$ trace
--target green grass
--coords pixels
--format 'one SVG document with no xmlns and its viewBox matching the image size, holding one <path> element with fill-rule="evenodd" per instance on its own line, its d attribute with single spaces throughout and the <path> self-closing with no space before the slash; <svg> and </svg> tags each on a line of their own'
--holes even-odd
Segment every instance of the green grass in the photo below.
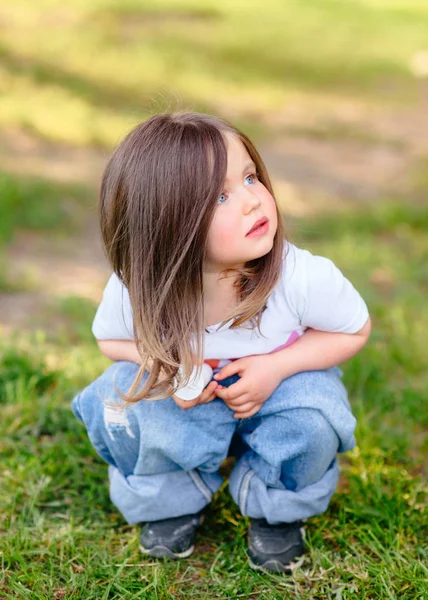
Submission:
<svg viewBox="0 0 428 600">
<path fill-rule="evenodd" d="M 342 475 L 339 489 L 326 513 L 308 521 L 308 556 L 302 569 L 291 578 L 252 572 L 247 567 L 245 549 L 246 522 L 224 488 L 215 497 L 199 535 L 199 547 L 190 559 L 176 563 L 158 562 L 142 558 L 138 549 L 138 528 L 127 526 L 108 499 L 106 467 L 94 452 L 83 428 L 70 412 L 70 399 L 109 365 L 88 334 L 95 307 L 77 298 L 67 298 L 57 307 L 67 315 L 69 334 L 50 339 L 41 331 L 30 336 L 21 332 L 1 345 L 0 366 L 2 464 L 0 506 L 2 538 L 2 569 L 0 577 L 0 597 L 41 599 L 62 598 L 99 599 L 103 598 L 186 599 L 240 598 L 317 600 L 322 598 L 422 600 L 427 594 L 423 533 L 424 527 L 422 465 L 426 449 L 423 432 L 427 424 L 424 406 L 428 392 L 426 332 L 428 327 L 426 304 L 428 241 L 424 234 L 427 215 L 421 208 L 384 203 L 373 209 L 355 210 L 344 222 L 343 215 L 294 222 L 294 241 L 334 260 L 368 299 L 374 323 L 372 342 L 343 368 L 357 422 L 357 449 L 341 457 Z M 226 476 L 231 467 L 230 461 L 223 469 Z"/>
<path fill-rule="evenodd" d="M 184 107 L 210 111 L 228 117 L 254 134 L 266 133 L 266 122 L 295 103 L 318 110 L 342 97 L 377 107 L 417 101 L 421 89 L 410 68 L 413 54 L 425 49 L 428 23 L 428 5 L 421 0 L 346 0 L 267 1 L 251 0 L 232 2 L 225 0 L 161 0 L 116 2 L 107 0 L 63 2 L 59 1 L 0 0 L 0 20 L 5 23 L 0 46 L 0 125 L 25 129 L 38 136 L 72 144 L 112 146 L 136 122 L 161 109 Z"/>
<path fill-rule="evenodd" d="M 78 296 L 53 297 L 34 334 L 21 331 L 0 338 L 0 454 L 0 597 L 43 600 L 78 599 L 211 600 L 218 598 L 257 600 L 362 600 L 421 600 L 427 597 L 423 471 L 428 387 L 427 361 L 428 228 L 426 157 L 420 157 L 414 183 L 415 203 L 395 197 L 338 213 L 291 220 L 293 242 L 333 259 L 366 298 L 375 324 L 370 344 L 343 368 L 357 422 L 357 449 L 341 457 L 342 473 L 339 488 L 327 511 L 307 523 L 308 556 L 302 568 L 292 578 L 255 573 L 247 568 L 245 548 L 246 524 L 224 488 L 215 496 L 199 534 L 197 551 L 186 561 L 163 563 L 142 558 L 138 549 L 138 528 L 128 526 L 109 501 L 105 464 L 98 458 L 69 405 L 72 397 L 111 364 L 97 348 L 89 328 L 97 305 Z M 425 84 L 411 74 L 410 61 L 415 52 L 426 49 L 428 6 L 424 0 L 271 0 L 267 2 L 212 0 L 101 0 L 62 2 L 58 0 L 0 0 L 0 129 L 19 130 L 56 142 L 86 147 L 114 145 L 132 125 L 156 111 L 181 107 L 205 110 L 227 117 L 253 137 L 285 134 L 340 141 L 350 139 L 368 147 L 381 141 L 369 125 L 335 122 L 335 108 L 343 101 L 375 111 L 417 102 Z M 12 267 L 1 255 L 20 230 L 43 236 L 71 236 L 83 225 L 89 197 L 94 202 L 95 194 L 80 186 L 62 185 L 43 179 L 0 173 L 0 290 L 16 291 Z M 275 124 L 290 106 L 299 106 L 307 118 L 285 127 Z M 399 150 L 404 142 L 392 136 L 382 142 Z M 226 477 L 232 465 L 230 461 L 222 468 Z"/>
<path fill-rule="evenodd" d="M 77 231 L 82 222 L 78 218 L 79 213 L 78 208 L 91 198 L 93 201 L 93 196 L 84 186 L 76 184 L 60 184 L 41 178 L 20 176 L 0 172 L 0 247 L 12 241 L 16 230 L 49 231 L 51 235 L 71 234 Z"/>
</svg>

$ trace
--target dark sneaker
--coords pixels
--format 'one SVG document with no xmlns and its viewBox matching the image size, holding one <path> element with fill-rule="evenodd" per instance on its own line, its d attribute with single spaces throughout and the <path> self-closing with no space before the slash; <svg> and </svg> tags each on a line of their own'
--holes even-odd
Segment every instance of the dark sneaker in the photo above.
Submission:
<svg viewBox="0 0 428 600">
<path fill-rule="evenodd" d="M 301 565 L 303 561 L 304 545 L 303 539 L 304 535 L 303 525 L 300 521 L 292 523 L 283 523 L 275 525 L 271 525 L 264 519 L 251 519 L 248 535 L 248 554 L 250 568 L 275 572 L 286 572 L 290 573 L 296 568 Z"/>
<path fill-rule="evenodd" d="M 189 557 L 194 549 L 194 544 L 197 528 L 203 521 L 203 515 L 199 514 L 186 515 L 174 518 L 144 523 L 140 535 L 140 549 L 144 554 L 159 558 L 164 557 L 173 559 Z"/>
</svg>

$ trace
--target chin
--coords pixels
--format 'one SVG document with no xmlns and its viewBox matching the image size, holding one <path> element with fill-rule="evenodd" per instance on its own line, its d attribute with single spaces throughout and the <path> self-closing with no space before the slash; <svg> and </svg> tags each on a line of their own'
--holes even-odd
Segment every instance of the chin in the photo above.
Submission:
<svg viewBox="0 0 428 600">
<path fill-rule="evenodd" d="M 268 240 L 267 238 L 264 242 L 265 243 L 260 243 L 258 247 L 254 249 L 254 258 L 259 258 L 267 254 L 272 250 L 274 241 L 273 239 Z"/>
<path fill-rule="evenodd" d="M 262 257 L 268 255 L 272 248 L 271 246 L 270 248 L 265 250 L 266 251 L 260 251 L 260 250 L 256 253 L 255 253 L 251 256 L 248 257 L 245 262 L 250 262 L 258 259 Z"/>
</svg>

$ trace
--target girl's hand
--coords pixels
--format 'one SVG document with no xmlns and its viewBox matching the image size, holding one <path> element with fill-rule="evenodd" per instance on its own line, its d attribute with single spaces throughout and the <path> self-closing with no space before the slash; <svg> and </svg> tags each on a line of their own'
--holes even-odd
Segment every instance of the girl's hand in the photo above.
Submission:
<svg viewBox="0 0 428 600">
<path fill-rule="evenodd" d="M 215 381 L 211 381 L 202 392 L 198 397 L 193 400 L 186 401 L 179 398 L 175 396 L 172 397 L 176 403 L 181 409 L 186 410 L 191 408 L 199 404 L 204 404 L 212 401 L 217 397 L 217 393 L 218 383 Z"/>
<path fill-rule="evenodd" d="M 228 407 L 235 411 L 234 418 L 247 418 L 257 413 L 263 404 L 271 395 L 283 378 L 271 355 L 255 355 L 238 359 L 230 363 L 221 369 L 213 378 L 220 380 L 237 373 L 241 378 L 240 380 L 228 387 L 223 387 L 219 385 L 216 391 L 216 395 L 225 401 Z"/>
</svg>

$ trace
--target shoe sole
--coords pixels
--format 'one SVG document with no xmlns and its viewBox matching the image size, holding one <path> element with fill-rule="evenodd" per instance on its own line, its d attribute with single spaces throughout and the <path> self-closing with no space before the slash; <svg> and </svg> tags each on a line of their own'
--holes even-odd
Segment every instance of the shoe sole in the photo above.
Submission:
<svg viewBox="0 0 428 600">
<path fill-rule="evenodd" d="M 168 548 L 164 546 L 156 546 L 148 549 L 141 545 L 140 546 L 140 551 L 147 556 L 151 556 L 155 558 L 162 558 L 177 559 L 186 558 L 192 554 L 195 548 L 195 545 L 191 545 L 189 548 L 182 552 L 178 552 L 174 553 Z M 199 526 L 204 522 L 205 516 L 203 513 L 199 518 Z"/>
<path fill-rule="evenodd" d="M 140 545 L 140 549 L 143 554 L 157 558 L 164 558 L 177 559 L 186 558 L 192 554 L 195 548 L 194 544 L 186 550 L 180 553 L 173 553 L 171 550 L 164 546 L 154 546 L 153 548 L 147 549 Z"/>
<path fill-rule="evenodd" d="M 304 555 L 296 561 L 294 561 L 287 565 L 284 565 L 278 561 L 270 559 L 266 561 L 260 565 L 255 564 L 249 556 L 248 558 L 249 567 L 255 570 L 273 572 L 279 573 L 279 572 L 291 574 L 304 563 Z"/>
<path fill-rule="evenodd" d="M 279 572 L 291 574 L 303 564 L 305 557 L 301 556 L 297 561 L 293 561 L 286 565 L 284 565 L 280 562 L 273 559 L 269 559 L 264 562 L 265 563 L 259 564 L 254 563 L 249 554 L 248 556 L 248 561 L 250 568 L 256 570 L 274 572 L 280 573 Z M 306 531 L 304 527 L 301 527 L 300 530 L 303 540 L 305 539 L 306 535 Z"/>
</svg>

